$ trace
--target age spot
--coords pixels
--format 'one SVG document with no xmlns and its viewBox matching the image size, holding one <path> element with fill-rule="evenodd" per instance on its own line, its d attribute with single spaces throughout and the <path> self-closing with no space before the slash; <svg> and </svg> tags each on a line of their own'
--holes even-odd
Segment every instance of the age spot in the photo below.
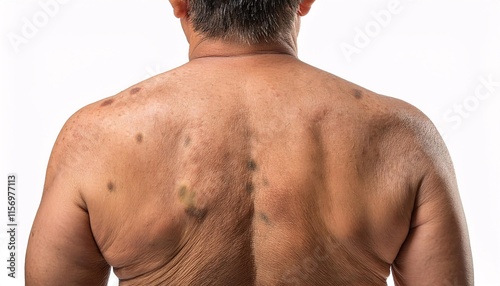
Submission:
<svg viewBox="0 0 500 286">
<path fill-rule="evenodd" d="M 254 160 L 249 160 L 247 163 L 247 169 L 251 171 L 255 171 L 257 168 L 257 166 Z"/>
<path fill-rule="evenodd" d="M 362 91 L 358 89 L 354 89 L 353 92 L 353 96 L 357 99 L 361 99 L 363 96 Z"/>
<path fill-rule="evenodd" d="M 136 94 L 141 91 L 141 88 L 139 87 L 135 87 L 137 88 L 134 88 L 130 90 L 130 94 L 132 95 Z"/>
<path fill-rule="evenodd" d="M 115 187 L 113 183 L 111 182 L 110 182 L 107 184 L 107 188 L 109 192 L 113 192 L 115 189 Z"/>
<path fill-rule="evenodd" d="M 102 102 L 101 107 L 107 106 L 111 105 L 114 101 L 113 99 L 107 99 L 109 100 L 104 100 L 106 101 Z"/>
<path fill-rule="evenodd" d="M 137 143 L 140 144 L 143 142 L 143 135 L 142 133 L 138 133 L 135 137 Z"/>
<path fill-rule="evenodd" d="M 178 195 L 181 202 L 184 206 L 184 210 L 186 214 L 190 216 L 195 218 L 198 222 L 201 222 L 204 218 L 207 212 L 207 210 L 203 208 L 199 208 L 195 206 L 195 193 L 191 190 L 185 185 L 181 185 L 178 191 Z"/>
<path fill-rule="evenodd" d="M 265 223 L 269 225 L 270 223 L 269 217 L 265 214 L 264 213 L 260 213 L 260 215 L 259 215 L 261 220 Z"/>
<path fill-rule="evenodd" d="M 180 187 L 178 193 L 179 196 L 182 201 L 184 200 L 187 192 L 187 187 L 183 185 L 183 186 Z"/>
</svg>

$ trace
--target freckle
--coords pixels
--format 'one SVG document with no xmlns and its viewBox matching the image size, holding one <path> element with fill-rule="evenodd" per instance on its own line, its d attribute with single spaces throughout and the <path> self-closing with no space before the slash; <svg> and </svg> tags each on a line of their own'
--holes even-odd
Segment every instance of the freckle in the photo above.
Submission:
<svg viewBox="0 0 500 286">
<path fill-rule="evenodd" d="M 142 133 L 138 133 L 135 138 L 137 143 L 140 143 L 138 144 L 142 143 L 143 139 L 143 135 Z"/>
<path fill-rule="evenodd" d="M 137 94 L 140 90 L 141 92 L 141 88 L 139 87 L 137 87 L 130 90 L 130 92 L 131 95 Z"/>
<path fill-rule="evenodd" d="M 107 185 L 107 188 L 109 192 L 113 192 L 115 187 L 113 183 L 111 182 L 110 181 Z"/>
<path fill-rule="evenodd" d="M 112 104 L 114 101 L 113 99 L 107 99 L 109 100 L 105 100 L 101 105 L 101 107 L 107 106 Z"/>
<path fill-rule="evenodd" d="M 189 146 L 191 142 L 191 138 L 189 136 L 185 139 L 184 143 L 184 147 L 188 147 Z"/>
<path fill-rule="evenodd" d="M 247 169 L 253 171 L 255 171 L 257 167 L 257 166 L 254 160 L 251 160 L 247 162 Z"/>
<path fill-rule="evenodd" d="M 361 99 L 363 95 L 362 96 L 362 91 L 357 89 L 354 89 L 353 92 L 354 97 L 357 99 Z"/>
</svg>

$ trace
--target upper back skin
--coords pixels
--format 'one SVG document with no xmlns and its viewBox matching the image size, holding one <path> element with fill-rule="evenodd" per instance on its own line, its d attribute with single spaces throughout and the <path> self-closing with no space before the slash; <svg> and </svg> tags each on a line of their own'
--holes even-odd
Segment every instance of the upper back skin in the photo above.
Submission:
<svg viewBox="0 0 500 286">
<path fill-rule="evenodd" d="M 87 117 L 79 135 L 97 143 L 87 167 L 81 167 L 81 194 L 89 214 L 95 240 L 106 261 L 113 267 L 123 285 L 384 285 L 391 265 L 408 232 L 416 193 L 423 168 L 420 158 L 424 156 L 406 130 L 416 113 L 412 108 L 396 100 L 378 95 L 284 55 L 262 55 L 229 59 L 203 58 L 139 84 L 113 97 L 88 106 L 74 117 Z"/>
</svg>

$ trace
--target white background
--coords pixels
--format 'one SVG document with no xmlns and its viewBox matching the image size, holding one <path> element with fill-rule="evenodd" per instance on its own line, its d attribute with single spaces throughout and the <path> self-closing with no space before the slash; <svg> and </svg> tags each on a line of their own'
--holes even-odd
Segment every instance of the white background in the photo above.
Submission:
<svg viewBox="0 0 500 286">
<path fill-rule="evenodd" d="M 403 99 L 424 111 L 438 127 L 445 138 L 455 164 L 461 194 L 469 226 L 475 266 L 476 285 L 500 285 L 498 273 L 500 266 L 500 193 L 498 180 L 500 175 L 500 1 L 474 0 L 451 1 L 371 0 L 345 1 L 318 0 L 309 15 L 303 19 L 303 29 L 299 40 L 300 58 L 311 64 L 380 93 Z M 18 173 L 18 234 L 17 279 L 7 279 L 7 230 L 0 231 L 0 285 L 24 285 L 24 258 L 28 236 L 42 192 L 45 170 L 52 146 L 60 129 L 69 116 L 84 105 L 115 94 L 148 77 L 187 62 L 187 44 L 167 0 L 124 0 L 120 1 L 46 0 L 32 1 L 0 0 L 0 181 L 7 190 L 7 173 Z M 6 192 L 0 195 L 0 223 L 7 228 Z M 340 48 L 350 46 L 354 53 L 349 56 Z M 487 89 L 484 81 L 492 82 Z M 389 13 L 379 13 L 392 7 Z M 113 278 L 109 285 L 118 284 Z"/>
</svg>

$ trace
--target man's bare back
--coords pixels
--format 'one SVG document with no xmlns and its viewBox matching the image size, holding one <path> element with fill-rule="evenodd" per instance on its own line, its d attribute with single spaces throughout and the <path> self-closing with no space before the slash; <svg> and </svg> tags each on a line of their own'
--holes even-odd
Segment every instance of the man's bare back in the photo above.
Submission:
<svg viewBox="0 0 500 286">
<path fill-rule="evenodd" d="M 94 252 L 87 253 L 90 262 L 111 264 L 123 285 L 384 285 L 392 264 L 403 266 L 411 262 L 419 246 L 404 247 L 416 227 L 441 211 L 463 224 L 461 213 L 447 208 L 446 204 L 455 205 L 454 186 L 448 186 L 434 195 L 432 189 L 449 182 L 448 165 L 440 150 L 428 149 L 436 135 L 425 118 L 413 108 L 399 101 L 377 95 L 284 55 L 259 55 L 229 59 L 201 59 L 133 87 L 116 96 L 86 107 L 71 118 L 57 142 L 73 147 L 70 158 L 59 159 L 62 166 L 71 166 L 74 197 L 73 201 L 90 214 L 90 226 L 95 242 Z M 420 219 L 418 206 L 433 195 L 442 207 L 433 206 L 434 200 L 424 206 L 430 209 Z M 450 228 L 435 232 L 442 239 L 460 234 Z M 436 237 L 426 237 L 421 244 L 433 246 Z M 56 179 L 71 171 L 53 170 Z M 433 248 L 426 259 L 442 250 Z M 67 156 L 62 145 L 61 153 L 53 156 Z M 38 235 L 35 224 L 33 235 Z"/>
<path fill-rule="evenodd" d="M 396 285 L 473 285 L 473 274 L 467 230 L 452 165 L 443 142 L 429 120 L 415 108 L 398 100 L 381 96 L 299 61 L 296 54 L 296 39 L 301 16 L 306 15 L 314 0 L 302 0 L 293 19 L 288 38 L 252 45 L 218 39 L 208 39 L 193 28 L 186 1 L 171 0 L 175 15 L 180 19 L 190 46 L 190 63 L 134 86 L 115 96 L 87 106 L 70 118 L 58 138 L 49 163 L 43 197 L 31 232 L 26 261 L 26 285 L 106 285 L 111 265 L 123 285 L 384 285 L 392 267 Z M 201 14 L 208 5 L 198 7 Z"/>
</svg>

